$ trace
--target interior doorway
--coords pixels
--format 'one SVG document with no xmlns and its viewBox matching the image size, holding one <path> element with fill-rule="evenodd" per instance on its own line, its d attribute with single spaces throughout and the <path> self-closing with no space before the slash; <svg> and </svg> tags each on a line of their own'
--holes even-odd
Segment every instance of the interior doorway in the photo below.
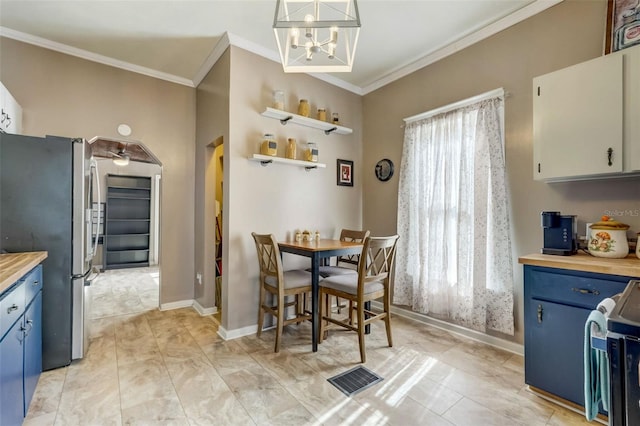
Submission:
<svg viewBox="0 0 640 426">
<path fill-rule="evenodd" d="M 224 168 L 223 141 L 222 136 L 212 143 L 213 153 L 211 161 L 214 169 L 214 177 L 213 193 L 215 200 L 215 211 L 213 212 L 215 216 L 215 238 L 214 242 L 215 246 L 215 302 L 216 312 L 214 316 L 220 323 L 222 316 L 222 298 L 223 262 L 223 190 Z"/>
<path fill-rule="evenodd" d="M 125 165 L 117 165 L 111 158 L 97 158 L 98 174 L 101 185 L 100 194 L 94 194 L 94 203 L 100 203 L 100 228 L 97 232 L 101 235 L 93 266 L 100 268 L 101 276 L 91 290 L 90 319 L 96 319 L 111 316 L 141 312 L 159 307 L 160 283 L 159 255 L 160 251 L 160 191 L 162 171 L 161 165 L 131 160 Z"/>
</svg>

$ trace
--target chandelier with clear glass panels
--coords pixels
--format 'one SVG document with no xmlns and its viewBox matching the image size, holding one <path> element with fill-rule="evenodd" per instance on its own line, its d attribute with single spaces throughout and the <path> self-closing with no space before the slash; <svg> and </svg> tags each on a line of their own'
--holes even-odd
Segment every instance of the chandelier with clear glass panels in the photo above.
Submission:
<svg viewBox="0 0 640 426">
<path fill-rule="evenodd" d="M 277 0 L 276 10 L 273 27 L 283 66 L 284 72 L 351 72 L 358 38 L 361 25 L 356 0 Z"/>
</svg>

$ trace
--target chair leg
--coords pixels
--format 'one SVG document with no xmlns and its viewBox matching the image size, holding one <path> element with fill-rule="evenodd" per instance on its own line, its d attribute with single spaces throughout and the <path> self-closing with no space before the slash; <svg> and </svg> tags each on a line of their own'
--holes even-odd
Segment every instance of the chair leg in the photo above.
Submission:
<svg viewBox="0 0 640 426">
<path fill-rule="evenodd" d="M 295 312 L 297 316 L 301 315 L 302 313 L 302 306 L 301 302 L 302 296 L 301 294 L 297 294 L 294 296 L 295 304 Z M 296 323 L 297 326 L 300 323 Z"/>
<path fill-rule="evenodd" d="M 393 346 L 390 319 L 390 307 L 389 294 L 387 293 L 384 298 L 384 309 L 386 313 L 386 315 L 384 319 L 387 337 L 388 342 L 388 346 L 391 347 Z"/>
<path fill-rule="evenodd" d="M 282 336 L 283 331 L 284 315 L 284 307 L 283 309 L 284 302 L 284 298 L 278 297 L 277 314 L 277 320 L 276 335 L 275 348 L 274 352 L 278 353 L 280 348 L 280 344 Z"/>
<path fill-rule="evenodd" d="M 320 314 L 319 316 L 320 320 L 319 329 L 319 334 L 318 343 L 322 343 L 324 339 L 325 327 L 325 322 L 324 317 L 326 313 L 327 309 L 327 304 L 326 300 L 329 297 L 320 290 L 319 296 L 320 300 L 319 306 L 320 310 Z M 323 303 L 323 295 L 325 303 Z"/>
<path fill-rule="evenodd" d="M 354 308 L 353 303 L 350 299 L 348 307 L 349 319 L 349 324 L 352 325 L 354 324 L 354 315 L 353 317 Z"/>
<path fill-rule="evenodd" d="M 262 285 L 260 286 L 259 305 L 258 320 L 257 337 L 260 338 L 263 326 L 264 317 L 265 313 L 263 307 L 263 306 L 265 302 L 265 290 L 263 286 Z"/>
<path fill-rule="evenodd" d="M 361 363 L 366 363 L 365 342 L 365 327 L 364 323 L 365 319 L 364 310 L 364 303 L 357 303 L 357 314 L 358 318 L 357 319 L 358 323 L 357 326 L 358 332 L 359 346 L 361 358 Z"/>
</svg>

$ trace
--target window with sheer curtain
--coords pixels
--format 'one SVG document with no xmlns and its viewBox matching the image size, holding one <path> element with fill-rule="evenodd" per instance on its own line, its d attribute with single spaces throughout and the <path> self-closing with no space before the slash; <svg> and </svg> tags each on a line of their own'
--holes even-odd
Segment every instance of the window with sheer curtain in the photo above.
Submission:
<svg viewBox="0 0 640 426">
<path fill-rule="evenodd" d="M 503 117 L 504 111 L 504 96 L 500 90 L 462 104 L 434 114 L 428 113 L 406 121 L 399 182 L 398 217 L 398 241 L 393 303 L 410 306 L 412 310 L 479 331 L 493 330 L 510 335 L 514 335 L 513 298 L 513 283 L 509 212 L 505 174 Z"/>
</svg>

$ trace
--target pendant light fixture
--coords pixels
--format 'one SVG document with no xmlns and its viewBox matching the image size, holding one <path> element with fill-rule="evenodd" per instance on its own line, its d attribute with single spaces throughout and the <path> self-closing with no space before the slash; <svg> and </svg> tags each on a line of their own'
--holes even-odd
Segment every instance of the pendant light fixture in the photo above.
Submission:
<svg viewBox="0 0 640 426">
<path fill-rule="evenodd" d="M 356 0 L 277 0 L 275 17 L 273 27 L 284 71 L 289 72 L 351 72 L 361 24 Z"/>
</svg>

